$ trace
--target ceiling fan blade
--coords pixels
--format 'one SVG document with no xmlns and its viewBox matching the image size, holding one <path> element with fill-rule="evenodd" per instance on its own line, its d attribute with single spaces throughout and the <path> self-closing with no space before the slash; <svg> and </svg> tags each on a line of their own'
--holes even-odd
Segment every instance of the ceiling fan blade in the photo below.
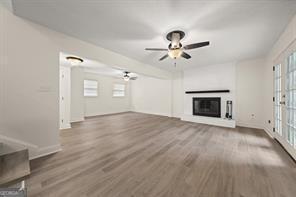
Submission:
<svg viewBox="0 0 296 197">
<path fill-rule="evenodd" d="M 181 56 L 186 59 L 190 59 L 192 57 L 190 55 L 184 52 L 182 52 Z"/>
<path fill-rule="evenodd" d="M 160 48 L 145 48 L 145 50 L 156 51 L 168 51 L 168 49 Z"/>
<path fill-rule="evenodd" d="M 165 55 L 158 60 L 161 61 L 168 57 L 170 55 L 167 54 Z"/>
<path fill-rule="evenodd" d="M 138 78 L 136 77 L 130 77 L 130 80 L 136 80 Z"/>
<path fill-rule="evenodd" d="M 190 44 L 183 47 L 185 50 L 188 50 L 202 47 L 207 46 L 211 43 L 208 41 L 204 42 L 197 43 L 191 44 Z"/>
</svg>

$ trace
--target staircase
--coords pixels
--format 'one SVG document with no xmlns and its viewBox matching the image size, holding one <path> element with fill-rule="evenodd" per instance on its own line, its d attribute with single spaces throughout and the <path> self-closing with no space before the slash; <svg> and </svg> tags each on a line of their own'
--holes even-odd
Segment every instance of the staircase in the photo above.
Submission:
<svg viewBox="0 0 296 197">
<path fill-rule="evenodd" d="M 28 149 L 25 147 L 21 145 L 17 145 L 13 144 L 13 145 L 2 143 L 0 141 L 0 188 L 2 184 L 3 185 L 7 184 L 16 180 L 21 180 L 21 178 L 25 177 L 25 176 L 30 174 L 29 158 Z"/>
</svg>

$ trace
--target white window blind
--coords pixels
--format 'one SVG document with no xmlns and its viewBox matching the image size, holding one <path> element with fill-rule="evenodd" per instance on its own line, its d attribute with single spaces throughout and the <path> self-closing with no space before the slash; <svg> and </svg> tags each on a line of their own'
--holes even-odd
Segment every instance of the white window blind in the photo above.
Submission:
<svg viewBox="0 0 296 197">
<path fill-rule="evenodd" d="M 123 84 L 114 84 L 113 87 L 113 97 L 124 97 L 125 95 L 125 85 Z"/>
<path fill-rule="evenodd" d="M 94 97 L 98 96 L 98 82 L 94 80 L 84 80 L 84 96 L 87 97 Z"/>
</svg>

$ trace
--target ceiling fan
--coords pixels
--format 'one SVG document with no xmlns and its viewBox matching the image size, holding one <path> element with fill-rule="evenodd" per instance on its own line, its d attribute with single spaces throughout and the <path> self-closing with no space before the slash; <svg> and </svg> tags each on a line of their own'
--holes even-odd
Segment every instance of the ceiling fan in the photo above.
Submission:
<svg viewBox="0 0 296 197">
<path fill-rule="evenodd" d="M 136 80 L 137 78 L 138 77 L 133 77 L 129 75 L 132 74 L 128 71 L 124 71 L 123 73 L 124 73 L 123 79 L 126 81 L 132 80 Z"/>
<path fill-rule="evenodd" d="M 184 32 L 179 30 L 175 30 L 167 34 L 166 39 L 172 42 L 168 45 L 168 49 L 164 48 L 147 48 L 144 50 L 155 51 L 167 51 L 167 54 L 160 58 L 159 61 L 161 61 L 167 58 L 167 57 L 171 57 L 172 59 L 176 59 L 182 57 L 186 59 L 190 59 L 192 57 L 187 53 L 184 51 L 189 50 L 199 48 L 206 46 L 207 46 L 211 43 L 209 41 L 191 44 L 183 46 L 180 41 L 180 40 L 184 38 L 185 34 Z"/>
</svg>

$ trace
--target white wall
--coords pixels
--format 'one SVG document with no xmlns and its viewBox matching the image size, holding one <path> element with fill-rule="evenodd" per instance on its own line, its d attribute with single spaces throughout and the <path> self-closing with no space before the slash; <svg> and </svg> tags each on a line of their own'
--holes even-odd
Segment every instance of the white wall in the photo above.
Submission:
<svg viewBox="0 0 296 197">
<path fill-rule="evenodd" d="M 168 116 L 172 116 L 172 80 L 167 80 L 148 77 L 140 75 L 136 81 L 131 81 L 131 94 L 132 102 L 131 110 L 133 111 L 145 113 L 161 115 Z"/>
<path fill-rule="evenodd" d="M 79 67 L 72 67 L 71 70 L 71 122 L 76 122 L 83 121 L 84 119 L 85 114 L 84 105 L 83 88 L 84 72 L 83 68 Z"/>
<path fill-rule="evenodd" d="M 184 100 L 183 102 L 184 96 L 183 77 L 183 72 L 178 72 L 173 75 L 172 84 L 172 116 L 177 118 L 181 118 L 183 116 L 184 110 L 184 106 L 183 108 Z"/>
<path fill-rule="evenodd" d="M 33 154 L 36 156 L 59 150 L 59 98 L 59 54 L 61 51 L 79 55 L 108 65 L 121 67 L 132 72 L 142 73 L 163 78 L 171 78 L 171 73 L 139 62 L 118 54 L 49 29 L 15 16 L 5 7 L 1 4 L 5 1 L 1 1 L 0 6 L 0 59 L 1 63 L 0 90 L 1 94 L 0 107 L 1 111 L 0 134 L 4 136 L 37 146 L 38 148 L 34 154 L 30 150 L 31 157 Z"/>
<path fill-rule="evenodd" d="M 263 128 L 263 100 L 264 80 L 263 75 L 264 77 L 264 71 L 265 59 L 256 59 L 254 60 L 250 60 L 238 62 L 236 66 L 236 104 L 236 110 L 237 114 L 236 118 L 237 122 L 237 125 L 242 126 L 256 128 Z"/>
<path fill-rule="evenodd" d="M 176 117 L 182 117 L 182 115 L 187 115 L 192 114 L 192 99 L 193 95 L 186 95 L 183 93 L 187 90 L 218 89 L 230 89 L 226 87 L 232 87 L 235 91 L 233 95 L 227 94 L 197 94 L 193 96 L 222 96 L 224 99 L 221 114 L 223 118 L 225 114 L 225 100 L 227 100 L 227 95 L 229 99 L 235 98 L 234 117 L 236 120 L 236 125 L 254 128 L 263 128 L 264 126 L 263 100 L 264 92 L 264 74 L 265 59 L 246 60 L 241 62 L 209 66 L 201 67 L 184 71 L 184 77 L 178 73 L 173 80 L 173 115 Z M 184 80 L 184 86 L 179 84 Z"/>
<path fill-rule="evenodd" d="M 130 89 L 129 82 L 126 82 L 122 79 L 115 78 L 113 77 L 90 73 L 85 73 L 84 75 L 84 79 L 87 79 L 94 80 L 98 81 L 98 96 L 96 97 L 84 97 L 85 116 L 92 116 L 108 114 L 130 111 Z M 113 97 L 113 84 L 116 84 L 114 83 L 125 84 L 126 86 L 125 97 Z"/>
<path fill-rule="evenodd" d="M 0 79 L 1 89 L 1 100 L 0 104 L 1 111 L 0 134 L 9 138 L 16 139 L 25 143 L 34 145 L 39 148 L 33 153 L 30 149 L 30 156 L 35 155 L 40 155 L 55 150 L 59 150 L 59 84 L 59 57 L 58 48 L 47 35 L 43 34 L 35 25 L 22 20 L 14 16 L 5 8 L 0 3 L 0 43 L 1 75 Z"/>
<path fill-rule="evenodd" d="M 272 129 L 273 129 L 274 122 L 273 113 L 273 103 L 272 99 L 273 95 L 273 73 L 272 68 L 274 65 L 274 61 L 288 48 L 291 43 L 296 40 L 296 14 L 287 27 L 278 40 L 272 48 L 266 59 L 266 61 L 264 71 L 264 89 L 263 87 L 264 94 L 264 98 L 263 102 L 264 108 L 263 125 L 265 130 L 271 135 L 273 135 Z M 271 123 L 268 122 L 268 120 L 271 120 Z"/>
<path fill-rule="evenodd" d="M 216 65 L 206 66 L 190 69 L 184 71 L 184 91 L 212 90 L 218 90 L 225 89 L 230 90 L 230 93 L 222 93 L 200 94 L 184 94 L 184 115 L 192 115 L 192 97 L 221 97 L 221 117 L 224 118 L 226 111 L 226 100 L 233 100 L 233 118 L 236 119 L 236 113 L 235 115 L 236 105 L 236 84 L 235 82 L 236 78 L 235 63 L 228 63 L 226 64 L 222 64 Z"/>
</svg>

